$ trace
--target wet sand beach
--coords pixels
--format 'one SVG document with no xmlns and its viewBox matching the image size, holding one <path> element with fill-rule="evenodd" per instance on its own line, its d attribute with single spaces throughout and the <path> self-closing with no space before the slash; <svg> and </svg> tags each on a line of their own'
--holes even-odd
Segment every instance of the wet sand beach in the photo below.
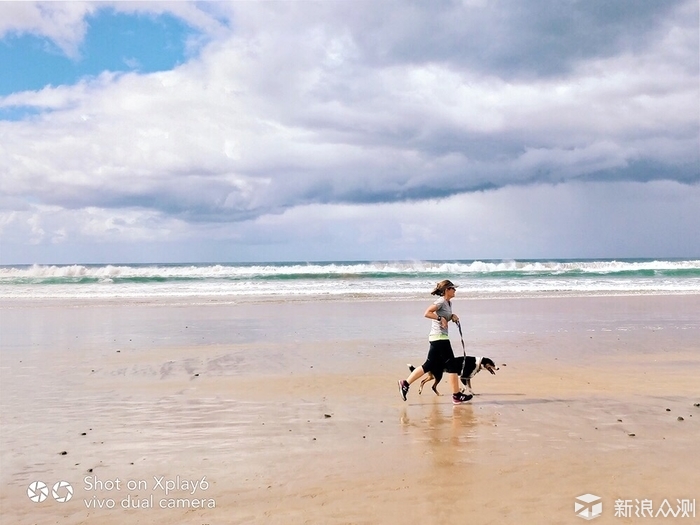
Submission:
<svg viewBox="0 0 700 525">
<path fill-rule="evenodd" d="M 638 504 L 647 500 L 645 523 L 693 523 L 689 503 L 700 501 L 700 461 L 694 452 L 700 433 L 700 295 L 475 300 L 458 297 L 453 308 L 462 319 L 468 355 L 490 356 L 501 368 L 494 377 L 482 371 L 472 382 L 476 395 L 468 405 L 452 406 L 450 398 L 412 387 L 407 402 L 400 400 L 395 381 L 408 375 L 406 363 L 421 364 L 426 354 L 429 323 L 421 316 L 430 301 L 322 300 L 233 304 L 203 299 L 195 304 L 101 301 L 0 303 L 0 507 L 2 524 L 151 524 L 308 523 L 355 524 L 468 522 L 473 524 L 578 523 L 573 504 L 578 496 L 591 493 L 602 499 L 602 514 L 595 523 L 640 523 Z M 450 328 L 455 354 L 461 353 L 458 331 Z M 42 500 L 40 481 L 47 486 L 45 500 L 33 502 L 28 487 Z M 445 380 L 440 391 L 450 393 Z"/>
</svg>

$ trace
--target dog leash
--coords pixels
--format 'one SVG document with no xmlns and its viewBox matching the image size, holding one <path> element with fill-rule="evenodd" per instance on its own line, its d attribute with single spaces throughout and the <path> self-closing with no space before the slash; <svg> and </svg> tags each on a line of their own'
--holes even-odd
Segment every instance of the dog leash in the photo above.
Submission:
<svg viewBox="0 0 700 525">
<path fill-rule="evenodd" d="M 466 363 L 466 357 L 467 357 L 466 353 L 465 344 L 463 339 L 463 335 L 460 322 L 456 321 L 459 330 L 461 342 L 463 349 L 463 356 L 464 356 L 462 368 L 460 375 L 460 377 L 463 377 Z"/>
</svg>

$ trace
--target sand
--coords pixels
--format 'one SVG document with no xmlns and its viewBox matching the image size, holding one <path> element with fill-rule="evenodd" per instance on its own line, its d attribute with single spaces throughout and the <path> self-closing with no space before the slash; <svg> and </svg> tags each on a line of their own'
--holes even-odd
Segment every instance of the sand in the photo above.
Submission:
<svg viewBox="0 0 700 525">
<path fill-rule="evenodd" d="M 429 301 L 330 301 L 247 304 L 91 303 L 3 303 L 0 307 L 0 419 L 0 523 L 5 524 L 180 524 L 281 523 L 378 524 L 386 523 L 555 524 L 582 523 L 574 512 L 574 499 L 588 493 L 601 497 L 603 508 L 595 523 L 690 523 L 698 521 L 700 496 L 700 460 L 695 452 L 700 434 L 700 295 L 486 300 L 455 299 L 455 312 L 461 315 L 468 355 L 489 355 L 501 368 L 494 377 L 482 371 L 472 382 L 477 394 L 469 404 L 455 407 L 448 398 L 412 387 L 407 403 L 400 399 L 395 381 L 409 374 L 405 363 L 421 364 L 426 354 L 428 322 L 421 316 Z M 48 496 L 42 503 L 29 500 L 27 489 L 35 480 L 47 484 Z M 59 503 L 50 491 L 61 480 L 71 484 L 72 499 Z M 452 327 L 453 347 L 461 353 L 458 332 Z M 68 488 L 58 485 L 57 498 L 66 497 Z"/>
</svg>

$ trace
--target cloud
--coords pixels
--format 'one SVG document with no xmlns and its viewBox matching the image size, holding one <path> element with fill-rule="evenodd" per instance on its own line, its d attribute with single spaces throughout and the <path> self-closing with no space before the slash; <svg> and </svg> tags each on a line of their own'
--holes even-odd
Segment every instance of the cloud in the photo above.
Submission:
<svg viewBox="0 0 700 525">
<path fill-rule="evenodd" d="M 5 37 L 9 34 L 31 34 L 48 38 L 69 57 L 76 57 L 87 28 L 86 17 L 95 11 L 97 7 L 94 3 L 78 2 L 1 2 L 0 7 L 0 37 Z"/>
<path fill-rule="evenodd" d="M 4 240 L 0 263 L 15 262 L 57 263 L 134 261 L 139 262 L 167 261 L 192 262 L 286 260 L 391 260 L 613 257 L 697 257 L 700 244 L 700 185 L 689 186 L 669 181 L 644 182 L 570 182 L 554 185 L 510 186 L 490 191 L 466 193 L 441 199 L 379 204 L 311 204 L 241 222 L 195 223 L 174 219 L 165 214 L 141 209 L 106 210 L 93 208 L 74 211 L 31 205 L 20 211 L 0 210 L 0 233 Z"/>
<path fill-rule="evenodd" d="M 676 181 L 690 185 L 700 182 L 697 2 L 493 2 L 432 3 L 352 2 L 215 3 L 211 4 L 168 3 L 132 4 L 153 12 L 171 11 L 212 36 L 199 55 L 171 71 L 149 74 L 108 74 L 73 85 L 13 94 L 0 100 L 0 108 L 35 107 L 43 113 L 16 122 L 0 121 L 0 164 L 4 194 L 15 203 L 34 203 L 38 214 L 60 209 L 90 223 L 88 209 L 121 216 L 157 217 L 157 222 L 219 231 L 220 226 L 287 216 L 294 210 L 320 206 L 398 205 L 451 197 L 491 189 L 580 181 Z M 1 31 L 36 31 L 56 40 L 68 54 L 79 45 L 84 18 L 102 4 L 59 4 L 51 8 L 19 7 Z M 416 224 L 395 229 L 419 240 L 426 230 Z M 76 30 L 73 41 L 54 27 L 59 17 Z M 141 222 L 124 221 L 139 236 Z M 130 3 L 115 3 L 114 9 L 138 9 Z"/>
<path fill-rule="evenodd" d="M 80 47 L 86 34 L 89 17 L 99 10 L 108 9 L 123 13 L 156 15 L 170 13 L 184 20 L 191 26 L 208 35 L 214 36 L 222 34 L 222 22 L 217 19 L 215 6 L 203 4 L 198 5 L 188 2 L 127 2 L 117 1 L 61 2 L 0 2 L 0 38 L 5 38 L 9 35 L 29 34 L 48 39 L 69 58 L 77 59 L 80 55 Z"/>
<path fill-rule="evenodd" d="M 380 66 L 423 63 L 448 63 L 453 67 L 511 80 L 565 75 L 571 73 L 579 62 L 595 58 L 607 58 L 626 51 L 643 51 L 653 44 L 662 21 L 675 9 L 683 5 L 683 0 L 661 3 L 652 0 L 611 2 L 603 0 L 583 1 L 568 0 L 564 1 L 534 0 L 526 3 L 514 0 L 496 2 L 414 2 L 399 9 L 395 3 L 383 3 L 383 7 L 362 10 L 350 5 L 341 15 L 353 25 L 358 44 L 372 63 Z"/>
</svg>

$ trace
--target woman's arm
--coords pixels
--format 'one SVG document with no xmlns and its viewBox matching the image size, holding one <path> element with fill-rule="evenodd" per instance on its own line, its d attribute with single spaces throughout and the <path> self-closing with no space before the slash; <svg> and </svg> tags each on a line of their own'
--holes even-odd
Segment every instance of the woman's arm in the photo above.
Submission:
<svg viewBox="0 0 700 525">
<path fill-rule="evenodd" d="M 440 324 L 443 329 L 447 325 L 448 319 L 443 317 L 439 317 L 437 313 L 438 305 L 433 304 L 425 311 L 424 317 L 428 318 L 432 320 L 439 320 Z"/>
<path fill-rule="evenodd" d="M 438 318 L 437 312 L 438 306 L 433 304 L 426 311 L 424 315 L 424 317 L 434 320 L 437 320 Z"/>
</svg>

